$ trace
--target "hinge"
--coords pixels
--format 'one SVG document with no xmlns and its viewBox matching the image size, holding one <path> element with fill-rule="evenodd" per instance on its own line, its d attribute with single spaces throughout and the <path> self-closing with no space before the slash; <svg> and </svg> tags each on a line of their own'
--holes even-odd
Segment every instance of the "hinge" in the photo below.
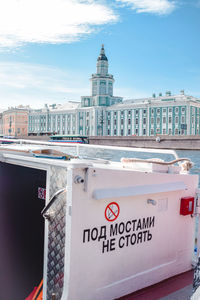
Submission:
<svg viewBox="0 0 200 300">
<path fill-rule="evenodd" d="M 196 190 L 195 205 L 194 209 L 195 215 L 200 215 L 200 189 L 197 188 Z"/>
</svg>

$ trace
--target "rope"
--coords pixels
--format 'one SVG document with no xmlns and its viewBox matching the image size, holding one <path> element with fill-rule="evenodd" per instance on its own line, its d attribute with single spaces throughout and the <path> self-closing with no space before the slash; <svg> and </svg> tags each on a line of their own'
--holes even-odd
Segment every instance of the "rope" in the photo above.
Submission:
<svg viewBox="0 0 200 300">
<path fill-rule="evenodd" d="M 121 158 L 121 162 L 123 163 L 127 163 L 140 162 L 151 163 L 163 165 L 172 165 L 179 162 L 184 161 L 185 161 L 191 164 L 191 168 L 192 167 L 192 163 L 190 159 L 186 158 L 181 158 L 177 159 L 167 162 L 157 160 L 153 159 L 149 159 L 145 160 L 146 159 L 129 158 Z"/>
</svg>

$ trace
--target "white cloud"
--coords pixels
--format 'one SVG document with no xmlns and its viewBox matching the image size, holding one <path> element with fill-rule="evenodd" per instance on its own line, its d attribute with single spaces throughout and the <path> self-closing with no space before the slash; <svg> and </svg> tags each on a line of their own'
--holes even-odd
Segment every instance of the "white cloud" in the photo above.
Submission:
<svg viewBox="0 0 200 300">
<path fill-rule="evenodd" d="M 89 94 L 89 81 L 85 74 L 81 74 L 72 70 L 63 71 L 63 70 L 53 67 L 49 67 L 41 65 L 37 65 L 21 63 L 0 62 L 0 108 L 7 108 L 8 106 L 29 105 L 33 107 L 41 107 L 46 103 L 64 103 L 70 100 L 80 100 L 80 96 Z"/>
<path fill-rule="evenodd" d="M 133 10 L 136 10 L 137 13 L 149 13 L 161 15 L 168 14 L 172 12 L 175 8 L 176 7 L 175 2 L 176 1 L 164 0 L 117 0 L 115 1 L 123 3 L 129 5 L 130 5 Z"/>
<path fill-rule="evenodd" d="M 101 4 L 94 0 L 5 0 L 0 0 L 0 47 L 14 47 L 22 45 L 25 43 L 66 43 L 78 40 L 82 35 L 89 34 L 94 31 L 96 26 L 106 24 L 117 20 L 118 18 L 110 8 L 104 4 Z"/>
</svg>

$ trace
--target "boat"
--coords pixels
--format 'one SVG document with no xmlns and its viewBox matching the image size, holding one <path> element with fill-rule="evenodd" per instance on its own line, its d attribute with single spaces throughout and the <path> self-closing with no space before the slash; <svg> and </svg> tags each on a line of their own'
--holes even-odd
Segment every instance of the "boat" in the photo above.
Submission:
<svg viewBox="0 0 200 300">
<path fill-rule="evenodd" d="M 56 142 L 67 143 L 71 143 L 88 144 L 89 142 L 88 138 L 87 136 L 77 135 L 52 135 L 50 138 L 49 142 Z"/>
<path fill-rule="evenodd" d="M 195 235 L 196 219 L 199 215 L 198 196 L 198 176 L 188 173 L 193 164 L 188 158 L 179 158 L 176 152 L 172 150 L 148 149 L 89 145 L 85 144 L 53 146 L 51 142 L 39 142 L 24 140 L 16 140 L 14 145 L 0 145 L 0 240 L 1 244 L 0 255 L 1 299 L 27 299 L 28 295 L 36 293 L 34 288 L 43 280 L 42 294 L 44 300 L 105 300 L 118 299 L 134 293 L 133 300 L 143 290 L 178 276 L 191 275 L 192 267 L 197 264 L 200 247 L 199 239 Z M 118 162 L 105 158 L 99 159 L 99 151 L 104 155 L 108 151 L 120 151 L 124 156 Z M 55 159 L 55 150 L 68 155 L 68 160 Z M 155 158 L 139 158 L 135 155 L 142 152 L 148 156 L 150 152 Z M 160 153 L 174 158 L 168 161 L 159 158 Z M 48 157 L 43 156 L 49 148 Z"/>
<path fill-rule="evenodd" d="M 10 144 L 14 143 L 16 138 L 13 136 L 0 136 L 0 144 Z"/>
</svg>

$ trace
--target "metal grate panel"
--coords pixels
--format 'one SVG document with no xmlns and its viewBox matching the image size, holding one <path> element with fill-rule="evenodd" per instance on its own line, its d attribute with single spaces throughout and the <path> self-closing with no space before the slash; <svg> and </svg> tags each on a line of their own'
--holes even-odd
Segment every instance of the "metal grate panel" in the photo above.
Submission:
<svg viewBox="0 0 200 300">
<path fill-rule="evenodd" d="M 65 223 L 66 209 L 66 194 L 62 194 L 57 197 L 55 202 L 50 209 L 54 213 L 52 217 L 49 221 L 48 236 L 48 247 L 47 270 L 47 300 L 52 300 L 52 294 L 55 294 L 57 300 L 61 299 L 62 294 L 63 290 L 64 280 L 64 270 L 65 248 L 65 229 L 66 221 Z M 57 167 L 51 167 L 50 174 L 50 198 L 58 190 L 66 186 L 67 184 L 67 170 L 63 168 Z"/>
</svg>

